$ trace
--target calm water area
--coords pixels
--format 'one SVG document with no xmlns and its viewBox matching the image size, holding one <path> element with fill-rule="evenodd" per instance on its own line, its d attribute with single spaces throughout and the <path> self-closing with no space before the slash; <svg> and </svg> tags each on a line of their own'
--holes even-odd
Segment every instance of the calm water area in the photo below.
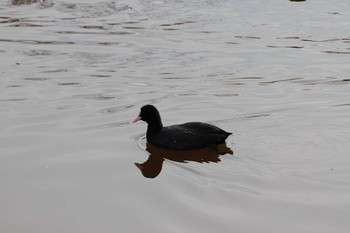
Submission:
<svg viewBox="0 0 350 233">
<path fill-rule="evenodd" d="M 123 0 L 113 1 L 71 0 L 0 0 L 0 233 L 109 233 L 113 232 L 192 233 L 311 233 L 348 233 L 350 227 L 350 0 L 308 0 L 304 1 L 274 0 L 186 0 Z M 130 123 L 144 104 L 153 104 L 159 109 L 165 126 L 192 121 L 208 122 L 233 133 L 219 153 L 209 148 L 181 155 L 152 148 L 145 140 L 146 123 Z"/>
</svg>

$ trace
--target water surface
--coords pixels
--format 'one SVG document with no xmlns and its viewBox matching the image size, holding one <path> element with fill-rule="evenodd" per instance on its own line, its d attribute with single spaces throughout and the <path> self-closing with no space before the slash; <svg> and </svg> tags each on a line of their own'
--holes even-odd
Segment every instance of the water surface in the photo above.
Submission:
<svg viewBox="0 0 350 233">
<path fill-rule="evenodd" d="M 349 164 L 350 114 L 350 29 L 350 5 L 348 1 L 263 1 L 259 0 L 243 1 L 230 0 L 180 1 L 157 0 L 107 1 L 12 0 L 0 2 L 0 192 L 0 232 L 32 233 L 77 232 L 155 232 L 300 232 L 348 232 L 350 208 Z M 209 122 L 235 134 L 227 139 L 227 146 L 233 150 L 233 154 L 220 155 L 216 161 L 182 163 L 164 157 L 161 172 L 153 179 L 145 178 L 134 163 L 143 164 L 152 154 L 146 148 L 144 137 L 146 124 L 129 124 L 143 104 L 155 104 L 160 111 L 165 125 L 194 121 Z"/>
</svg>

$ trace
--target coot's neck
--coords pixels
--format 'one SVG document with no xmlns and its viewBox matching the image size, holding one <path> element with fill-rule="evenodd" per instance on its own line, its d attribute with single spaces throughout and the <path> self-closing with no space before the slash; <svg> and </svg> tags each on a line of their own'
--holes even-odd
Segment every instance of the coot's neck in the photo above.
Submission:
<svg viewBox="0 0 350 233">
<path fill-rule="evenodd" d="M 150 135 L 155 134 L 160 131 L 162 130 L 163 126 L 161 121 L 159 118 L 159 120 L 148 122 L 147 135 Z"/>
</svg>

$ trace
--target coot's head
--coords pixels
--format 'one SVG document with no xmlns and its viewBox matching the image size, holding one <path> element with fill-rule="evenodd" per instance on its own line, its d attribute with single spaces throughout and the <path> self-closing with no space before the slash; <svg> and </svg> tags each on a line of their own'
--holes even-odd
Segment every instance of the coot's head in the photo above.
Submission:
<svg viewBox="0 0 350 233">
<path fill-rule="evenodd" d="M 139 116 L 138 116 L 133 120 L 133 124 L 134 123 L 140 120 L 144 121 L 149 124 L 149 125 L 158 127 L 162 127 L 162 124 L 160 115 L 157 109 L 152 105 L 146 105 L 141 108 Z"/>
</svg>

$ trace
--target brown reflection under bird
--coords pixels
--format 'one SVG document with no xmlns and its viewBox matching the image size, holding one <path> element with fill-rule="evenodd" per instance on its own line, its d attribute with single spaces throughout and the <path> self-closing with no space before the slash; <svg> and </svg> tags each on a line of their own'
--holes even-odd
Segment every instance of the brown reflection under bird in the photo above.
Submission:
<svg viewBox="0 0 350 233">
<path fill-rule="evenodd" d="M 149 178 L 154 178 L 158 176 L 161 172 L 164 160 L 166 159 L 177 162 L 184 163 L 191 161 L 202 163 L 206 162 L 207 163 L 212 162 L 217 163 L 221 161 L 219 157 L 220 155 L 229 154 L 233 154 L 233 151 L 225 144 L 220 144 L 215 147 L 207 147 L 199 149 L 178 151 L 161 148 L 152 145 L 147 142 L 146 149 L 150 154 L 148 159 L 143 163 L 135 163 L 142 173 L 144 177 Z"/>
</svg>

